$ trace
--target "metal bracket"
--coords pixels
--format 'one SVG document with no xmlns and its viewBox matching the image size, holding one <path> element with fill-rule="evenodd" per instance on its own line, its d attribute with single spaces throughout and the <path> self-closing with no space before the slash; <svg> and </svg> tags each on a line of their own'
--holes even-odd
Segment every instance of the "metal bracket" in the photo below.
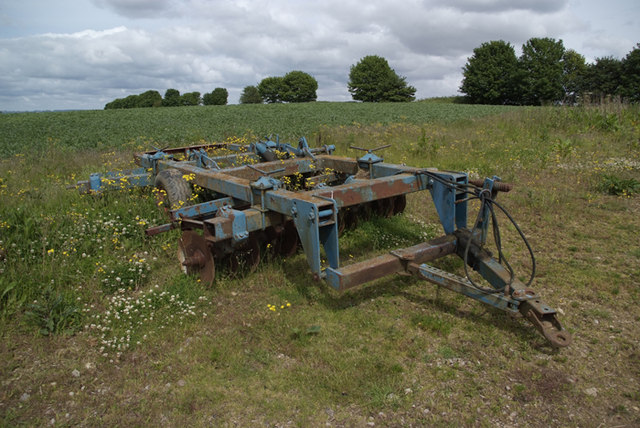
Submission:
<svg viewBox="0 0 640 428">
<path fill-rule="evenodd" d="M 321 205 L 303 200 L 294 200 L 291 212 L 302 245 L 309 265 L 315 277 L 320 278 L 324 276 L 322 269 L 322 263 L 320 249 L 320 244 L 324 247 L 328 263 L 331 268 L 338 268 L 339 264 L 338 226 L 336 219 L 337 215 L 337 205 L 335 201 L 331 199 L 332 205 L 328 205 L 325 203 Z"/>
<path fill-rule="evenodd" d="M 231 238 L 233 243 L 236 244 L 245 240 L 249 237 L 249 233 L 247 225 L 246 215 L 243 211 L 232 209 L 229 205 L 220 207 L 215 216 L 230 219 L 232 222 L 232 234 Z"/>
<path fill-rule="evenodd" d="M 464 200 L 465 196 L 463 193 L 459 193 L 455 188 L 455 184 L 467 184 L 468 178 L 466 174 L 462 173 L 434 172 L 428 173 L 435 175 L 440 179 L 429 178 L 428 182 L 430 191 L 443 228 L 446 234 L 452 234 L 456 228 L 466 228 L 467 224 L 467 204 Z"/>
<path fill-rule="evenodd" d="M 383 162 L 385 160 L 383 158 L 376 155 L 372 152 L 379 150 L 390 147 L 392 145 L 388 144 L 372 149 L 368 149 L 355 146 L 350 146 L 351 149 L 366 151 L 367 153 L 363 156 L 357 159 L 358 166 L 362 169 L 370 171 L 370 179 L 373 179 L 373 171 L 371 167 L 374 164 Z"/>
<path fill-rule="evenodd" d="M 268 176 L 272 174 L 285 171 L 285 168 L 282 168 L 270 171 L 265 171 L 256 167 L 252 165 L 247 165 L 247 167 L 263 175 L 255 181 L 250 184 L 253 188 L 260 190 L 277 189 L 282 188 L 282 182 L 279 180 Z"/>
</svg>

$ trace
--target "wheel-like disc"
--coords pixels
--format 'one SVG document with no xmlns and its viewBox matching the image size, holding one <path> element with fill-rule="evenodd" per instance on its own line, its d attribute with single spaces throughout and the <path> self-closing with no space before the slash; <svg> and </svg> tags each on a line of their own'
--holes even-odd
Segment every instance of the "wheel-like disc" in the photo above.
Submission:
<svg viewBox="0 0 640 428">
<path fill-rule="evenodd" d="M 229 269 L 231 273 L 236 274 L 241 270 L 245 270 L 251 272 L 255 271 L 260 261 L 260 249 L 257 238 L 252 234 L 242 246 L 235 249 L 234 252 L 230 255 L 229 262 Z"/>
<path fill-rule="evenodd" d="M 359 205 L 357 209 L 358 217 L 359 219 L 363 221 L 367 221 L 371 219 L 373 210 L 373 204 L 370 202 L 366 202 L 364 203 Z"/>
<path fill-rule="evenodd" d="M 183 231 L 183 233 L 179 241 L 177 256 L 180 262 L 182 271 L 186 274 L 191 275 L 198 275 L 203 285 L 207 286 L 211 286 L 215 278 L 215 266 L 212 254 L 205 238 L 193 231 Z"/>
<path fill-rule="evenodd" d="M 337 219 L 338 223 L 338 233 L 340 237 L 343 233 L 346 227 L 346 214 L 347 208 L 343 208 L 338 211 Z"/>
<path fill-rule="evenodd" d="M 284 228 L 281 234 L 278 239 L 278 254 L 284 257 L 289 257 L 293 256 L 296 252 L 298 247 L 299 239 L 298 233 L 294 223 L 292 220 L 289 220 L 284 223 Z"/>
<path fill-rule="evenodd" d="M 407 195 L 400 195 L 393 197 L 393 204 L 394 206 L 393 211 L 393 215 L 399 214 L 403 212 L 404 212 L 407 203 L 406 196 Z"/>
<path fill-rule="evenodd" d="M 344 223 L 346 228 L 352 229 L 357 227 L 359 219 L 358 216 L 357 207 L 349 207 L 345 209 L 344 210 Z"/>
<path fill-rule="evenodd" d="M 374 206 L 375 212 L 378 216 L 382 217 L 387 218 L 392 216 L 394 211 L 394 204 L 391 198 L 385 198 L 374 201 Z"/>
</svg>

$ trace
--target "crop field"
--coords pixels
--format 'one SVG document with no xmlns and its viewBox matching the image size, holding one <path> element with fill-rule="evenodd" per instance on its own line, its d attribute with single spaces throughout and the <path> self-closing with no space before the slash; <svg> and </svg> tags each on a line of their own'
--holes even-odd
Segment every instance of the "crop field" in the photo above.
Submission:
<svg viewBox="0 0 640 428">
<path fill-rule="evenodd" d="M 5 114 L 0 119 L 0 426 L 640 426 L 640 111 L 637 106 L 613 105 L 582 107 L 513 108 L 420 102 L 403 104 L 328 103 Z M 112 192 L 84 196 L 66 187 L 94 172 L 131 168 L 133 152 L 200 142 L 249 141 L 271 133 L 293 142 L 304 134 L 311 144 L 336 144 L 338 155 L 359 156 L 348 146 L 373 147 L 391 143 L 392 147 L 379 152 L 388 162 L 468 172 L 472 178 L 497 175 L 515 188 L 498 198 L 520 225 L 536 253 L 537 275 L 532 287 L 555 309 L 574 340 L 568 348 L 552 349 L 529 323 L 409 276 L 390 276 L 341 294 L 312 279 L 303 253 L 285 259 L 265 251 L 257 272 L 238 276 L 217 268 L 215 285 L 209 289 L 180 271 L 176 256 L 179 230 L 147 238 L 145 228 L 165 222 L 150 188 Z M 358 261 L 443 234 L 429 195 L 410 195 L 405 213 L 390 219 L 376 218 L 344 233 L 340 240 L 342 261 Z M 503 243 L 519 277 L 525 279 L 532 268 L 515 230 L 504 223 Z M 443 259 L 433 264 L 464 275 L 461 261 Z"/>
<path fill-rule="evenodd" d="M 448 122 L 493 114 L 510 109 L 510 107 L 443 104 L 429 102 L 388 104 L 334 103 L 319 102 L 306 104 L 241 105 L 93 111 L 61 112 L 46 112 L 35 114 L 2 114 L 2 137 L 0 141 L 0 157 L 24 152 L 45 151 L 52 147 L 68 150 L 87 149 L 104 151 L 134 141 L 150 148 L 151 143 L 160 145 L 169 144 L 173 146 L 202 140 L 209 141 L 219 141 L 229 137 L 277 134 L 284 138 L 297 140 L 302 135 L 308 136 L 325 127 L 332 128 L 341 126 L 404 123 L 419 124 L 437 121 Z"/>
</svg>

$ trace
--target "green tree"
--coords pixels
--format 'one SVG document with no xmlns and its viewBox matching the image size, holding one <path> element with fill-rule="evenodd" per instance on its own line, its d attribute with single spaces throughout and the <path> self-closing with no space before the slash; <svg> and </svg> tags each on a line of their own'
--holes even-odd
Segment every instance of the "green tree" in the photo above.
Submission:
<svg viewBox="0 0 640 428">
<path fill-rule="evenodd" d="M 183 94 L 180 98 L 181 105 L 186 106 L 197 106 L 201 104 L 201 101 L 200 92 L 195 91 L 193 92 Z"/>
<path fill-rule="evenodd" d="M 258 89 L 260 95 L 265 102 L 270 103 L 275 103 L 282 102 L 282 94 L 284 91 L 284 85 L 282 77 L 267 77 L 262 80 L 258 85 L 257 89 Z"/>
<path fill-rule="evenodd" d="M 123 105 L 124 105 L 123 102 L 124 100 L 122 98 L 118 98 L 106 104 L 104 108 L 105 110 L 110 109 L 119 109 L 124 108 Z"/>
<path fill-rule="evenodd" d="M 179 91 L 175 89 L 171 88 L 166 90 L 162 104 L 163 106 L 170 107 L 180 106 L 181 104 L 181 96 Z"/>
<path fill-rule="evenodd" d="M 241 104 L 261 104 L 263 101 L 259 91 L 257 87 L 253 86 L 246 86 L 242 92 L 239 100 Z"/>
<path fill-rule="evenodd" d="M 351 66 L 349 76 L 348 89 L 354 100 L 369 102 L 407 102 L 415 99 L 414 95 L 416 90 L 414 87 L 407 85 L 405 78 L 398 75 L 389 65 L 386 59 L 375 55 L 371 55 L 363 58 L 355 65 Z"/>
<path fill-rule="evenodd" d="M 307 73 L 300 71 L 291 71 L 284 76 L 282 80 L 282 90 L 281 97 L 282 101 L 294 103 L 301 102 L 308 102 L 315 101 L 317 97 L 316 93 L 318 86 L 316 79 Z"/>
<path fill-rule="evenodd" d="M 633 50 L 629 52 L 622 62 L 622 86 L 621 91 L 623 96 L 628 100 L 635 103 L 640 102 L 640 42 Z"/>
<path fill-rule="evenodd" d="M 112 109 L 135 108 L 157 107 L 162 104 L 162 97 L 157 91 L 152 90 L 136 95 L 133 94 L 126 97 L 117 99 L 105 105 L 105 109 Z"/>
<path fill-rule="evenodd" d="M 464 93 L 468 101 L 475 104 L 510 104 L 515 102 L 518 98 L 515 93 L 515 81 L 518 70 L 518 61 L 513 46 L 505 41 L 500 40 L 482 43 L 480 47 L 474 49 L 473 54 L 463 68 L 463 80 L 459 91 Z"/>
<path fill-rule="evenodd" d="M 622 87 L 622 61 L 611 56 L 606 57 L 596 58 L 595 64 L 589 64 L 586 76 L 586 89 L 596 97 L 603 97 L 607 96 L 620 95 Z"/>
<path fill-rule="evenodd" d="M 566 101 L 575 102 L 578 96 L 584 91 L 585 79 L 587 68 L 585 58 L 574 50 L 570 49 L 565 51 L 562 59 L 563 71 L 562 85 L 564 90 Z"/>
<path fill-rule="evenodd" d="M 137 101 L 137 107 L 158 107 L 162 105 L 162 97 L 158 91 L 153 90 L 149 90 L 139 95 Z"/>
<path fill-rule="evenodd" d="M 204 105 L 226 105 L 228 100 L 228 93 L 227 89 L 223 88 L 215 88 L 212 92 L 204 95 L 202 99 Z"/>
<path fill-rule="evenodd" d="M 550 38 L 531 38 L 523 45 L 522 54 L 519 61 L 523 77 L 522 97 L 525 104 L 536 105 L 562 100 L 564 96 L 563 81 L 563 66 L 562 59 L 565 51 L 562 40 L 557 40 Z"/>
</svg>

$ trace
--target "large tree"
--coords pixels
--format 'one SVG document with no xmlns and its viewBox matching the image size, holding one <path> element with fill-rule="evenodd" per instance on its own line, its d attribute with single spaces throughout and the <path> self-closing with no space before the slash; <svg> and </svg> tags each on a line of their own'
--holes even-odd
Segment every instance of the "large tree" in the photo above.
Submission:
<svg viewBox="0 0 640 428">
<path fill-rule="evenodd" d="M 517 98 L 515 91 L 515 81 L 518 70 L 518 61 L 513 46 L 505 41 L 500 40 L 482 43 L 480 47 L 474 49 L 473 54 L 463 68 L 463 80 L 459 91 L 464 93 L 469 102 L 476 104 L 510 104 L 515 102 Z"/>
<path fill-rule="evenodd" d="M 587 69 L 585 58 L 574 50 L 570 49 L 565 51 L 562 61 L 563 67 L 563 74 L 562 83 L 565 95 L 565 100 L 573 103 L 584 90 L 585 86 L 585 80 Z"/>
<path fill-rule="evenodd" d="M 250 85 L 245 87 L 242 92 L 239 100 L 241 104 L 262 104 L 263 100 L 258 89 L 254 86 Z"/>
<path fill-rule="evenodd" d="M 138 95 L 130 95 L 124 98 L 117 99 L 105 105 L 105 109 L 112 109 L 135 108 L 158 107 L 162 105 L 162 97 L 156 90 L 150 90 Z"/>
<path fill-rule="evenodd" d="M 587 90 L 597 97 L 602 97 L 616 95 L 620 95 L 622 84 L 622 62 L 618 59 L 611 56 L 596 58 L 595 63 L 588 66 L 586 81 L 587 80 L 586 86 Z"/>
<path fill-rule="evenodd" d="M 562 40 L 557 40 L 550 38 L 531 38 L 523 45 L 520 60 L 520 66 L 524 77 L 522 89 L 523 100 L 525 104 L 538 105 L 562 100 L 564 96 L 563 81 L 563 65 L 562 60 L 565 51 Z"/>
<path fill-rule="evenodd" d="M 196 91 L 184 94 L 180 97 L 181 105 L 186 106 L 197 106 L 201 104 L 202 100 L 200 94 L 200 92 Z"/>
<path fill-rule="evenodd" d="M 162 97 L 158 91 L 150 90 L 140 94 L 138 100 L 138 107 L 158 107 L 162 105 Z"/>
<path fill-rule="evenodd" d="M 259 83 L 257 88 L 263 100 L 268 103 L 275 103 L 282 102 L 282 96 L 284 85 L 282 77 L 266 77 Z"/>
<path fill-rule="evenodd" d="M 375 55 L 371 55 L 363 58 L 355 65 L 351 66 L 349 76 L 348 89 L 354 100 L 369 102 L 404 102 L 411 101 L 415 99 L 414 95 L 416 91 L 414 87 L 407 85 L 405 78 L 398 75 L 389 65 L 386 59 Z"/>
<path fill-rule="evenodd" d="M 166 90 L 162 104 L 163 106 L 168 107 L 181 106 L 181 97 L 180 92 L 176 89 L 171 88 Z"/>
<path fill-rule="evenodd" d="M 640 102 L 640 43 L 630 52 L 629 52 L 622 62 L 622 86 L 621 91 L 623 96 L 628 100 L 632 102 Z"/>
<path fill-rule="evenodd" d="M 282 101 L 295 103 L 298 102 L 308 102 L 315 101 L 317 97 L 316 92 L 318 88 L 318 84 L 315 78 L 305 72 L 299 71 L 291 71 L 284 76 L 282 80 L 282 92 L 280 97 Z"/>
<path fill-rule="evenodd" d="M 202 99 L 204 105 L 226 105 L 228 100 L 228 93 L 227 89 L 218 87 L 216 88 L 210 93 L 205 94 Z"/>
</svg>

